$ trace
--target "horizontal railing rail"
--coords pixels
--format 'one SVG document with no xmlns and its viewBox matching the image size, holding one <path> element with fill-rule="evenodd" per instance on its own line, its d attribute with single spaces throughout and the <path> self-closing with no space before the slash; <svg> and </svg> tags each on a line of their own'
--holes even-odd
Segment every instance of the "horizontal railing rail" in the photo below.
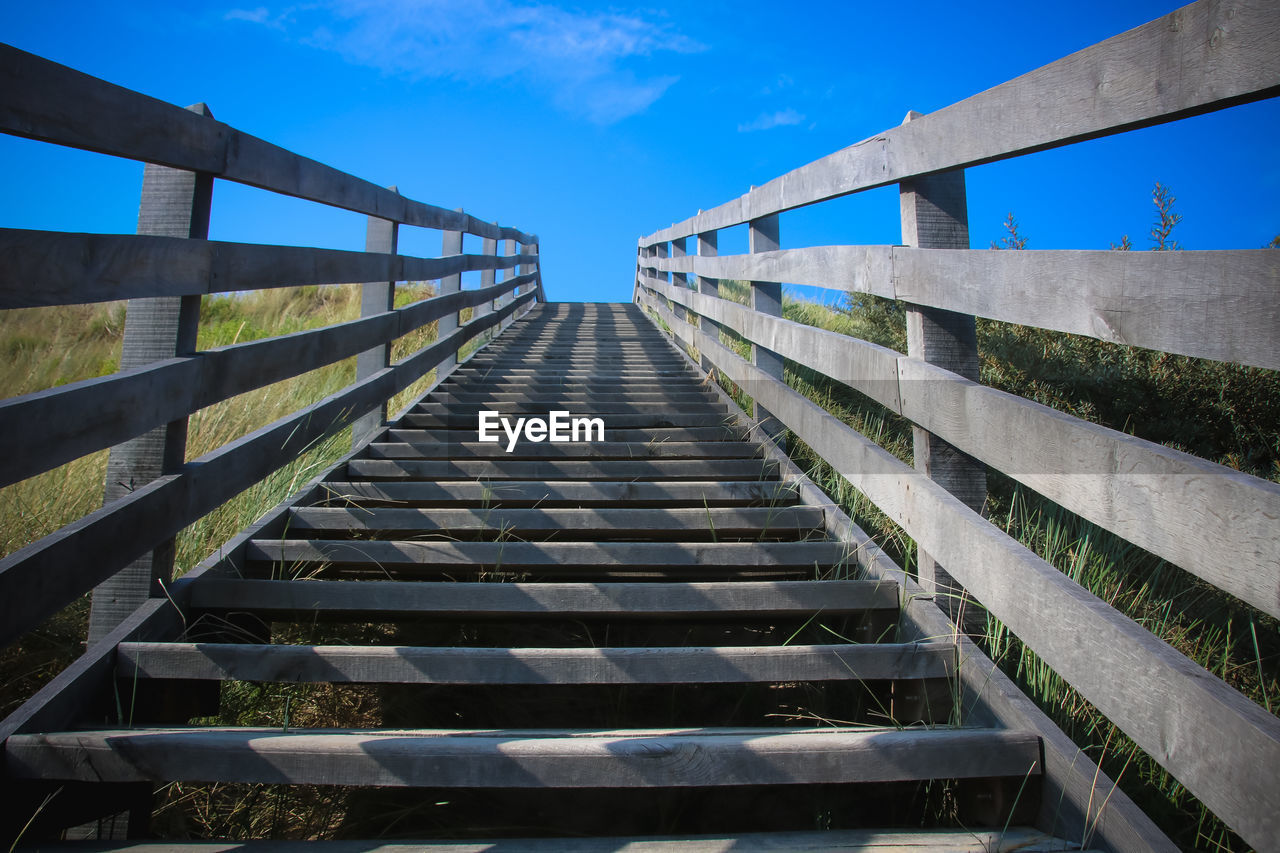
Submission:
<svg viewBox="0 0 1280 853">
<path fill-rule="evenodd" d="M 538 241 L 533 235 L 483 221 L 463 213 L 404 198 L 393 191 L 269 143 L 213 119 L 102 80 L 7 45 L 0 45 L 0 126 L 1 132 L 204 174 L 404 224 L 531 244 Z"/>
<path fill-rule="evenodd" d="M 1267 848 L 1280 833 L 1280 719 L 1090 592 L 982 517 L 986 470 L 998 471 L 1085 519 L 1191 573 L 1269 616 L 1280 618 L 1280 484 L 1090 422 L 979 383 L 975 317 L 1269 370 L 1280 370 L 1280 252 L 1272 250 L 1151 252 L 970 250 L 962 168 L 1280 94 L 1280 5 L 1223 5 L 1202 1 L 954 105 L 799 168 L 744 195 L 638 240 L 635 299 L 703 363 L 750 397 L 764 432 L 800 440 L 909 535 L 919 548 L 921 585 L 956 619 L 955 590 L 976 601 L 1250 844 Z M 904 246 L 782 247 L 777 213 L 894 182 L 900 184 Z M 895 300 L 907 315 L 907 353 L 782 318 L 780 285 L 809 285 Z M 785 383 L 782 367 L 790 361 L 859 392 L 915 426 L 915 466 L 905 463 Z M 748 254 L 718 256 L 718 230 L 744 224 L 750 229 Z M 747 283 L 748 305 L 721 297 L 724 278 Z M 750 347 L 749 361 L 721 341 L 724 333 Z"/>
<path fill-rule="evenodd" d="M 1276 50 L 1275 35 L 1280 26 L 1280 7 L 1266 1 L 1245 3 L 1196 3 L 897 128 L 890 129 L 771 180 L 740 197 L 640 239 L 643 247 L 729 227 L 825 200 L 938 172 L 973 166 L 1165 122 L 1269 97 L 1280 91 L 1280 51 Z"/>
<path fill-rule="evenodd" d="M 1 487 L 109 447 L 124 460 L 128 483 L 115 489 L 111 464 L 102 508 L 0 559 L 0 643 L 11 642 L 104 581 L 128 586 L 100 615 L 96 598 L 90 636 L 105 636 L 129 611 L 122 604 L 165 593 L 174 535 L 348 425 L 356 445 L 375 436 L 389 400 L 434 371 L 443 377 L 482 334 L 509 323 L 542 294 L 537 236 L 411 199 L 215 122 L 205 107 L 184 110 L 7 46 L 0 46 L 0 132 L 145 161 L 147 165 L 138 236 L 0 229 L 0 310 L 129 300 L 122 369 L 115 373 L 0 401 Z M 225 179 L 366 214 L 369 224 L 365 252 L 208 241 L 207 230 L 213 179 Z M 361 317 L 320 328 L 199 351 L 193 333 L 203 295 L 295 286 L 361 284 Z M 207 406 L 357 356 L 356 380 L 343 389 L 190 461 L 185 461 L 185 419 Z M 441 257 L 427 258 L 398 255 L 395 229 L 402 224 L 441 229 Z M 436 295 L 395 308 L 395 282 L 439 280 Z M 437 339 L 392 364 L 391 344 L 435 322 Z M 463 251 L 465 233 L 483 238 L 480 254 Z M 481 287 L 462 289 L 461 275 L 479 271 Z M 134 569 L 139 560 L 152 560 L 139 580 Z M 155 472 L 137 479 L 133 468 Z"/>
</svg>

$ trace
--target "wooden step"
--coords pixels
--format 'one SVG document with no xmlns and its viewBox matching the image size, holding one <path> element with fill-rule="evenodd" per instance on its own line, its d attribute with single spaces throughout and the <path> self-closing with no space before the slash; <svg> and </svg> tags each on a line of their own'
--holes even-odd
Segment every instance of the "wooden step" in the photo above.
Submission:
<svg viewBox="0 0 1280 853">
<path fill-rule="evenodd" d="M 1012 826 L 1001 829 L 929 830 L 873 829 L 672 836 L 502 839 L 481 841 L 426 840 L 409 843 L 346 841 L 212 841 L 158 842 L 136 841 L 57 843 L 40 845 L 43 850 L 89 853 L 280 853 L 398 853 L 599 853 L 807 853 L 1065 853 L 1096 853 L 1029 827 Z"/>
<path fill-rule="evenodd" d="M 441 618 L 598 619 L 603 617 L 635 619 L 716 618 L 806 618 L 820 612 L 832 616 L 871 611 L 897 612 L 900 592 L 895 585 L 872 581 L 743 581 L 691 583 L 450 583 L 443 584 L 385 581 L 306 581 L 206 578 L 191 587 L 191 607 L 200 610 L 234 609 L 271 612 L 341 613 L 430 616 Z M 263 543 L 262 552 L 270 552 L 274 546 Z"/>
<path fill-rule="evenodd" d="M 534 389 L 501 391 L 487 390 L 465 391 L 450 389 L 438 389 L 425 398 L 427 402 L 485 402 L 506 400 L 534 403 L 553 403 L 561 401 L 582 403 L 603 402 L 642 402 L 654 405 L 682 405 L 686 402 L 714 401 L 718 398 L 708 390 L 683 390 L 679 389 L 638 392 L 602 390 L 557 390 L 549 391 Z"/>
<path fill-rule="evenodd" d="M 819 541 L 812 542 L 688 543 L 658 542 L 475 542 L 307 539 L 254 539 L 246 545 L 245 560 L 278 563 L 290 568 L 314 564 L 356 567 L 403 575 L 447 573 L 457 575 L 507 572 L 573 572 L 594 571 L 615 576 L 631 572 L 666 572 L 686 576 L 702 573 L 726 577 L 789 569 L 811 573 L 852 564 L 854 559 L 842 543 Z"/>
<path fill-rule="evenodd" d="M 559 535 L 565 539 L 634 537 L 643 536 L 666 539 L 695 540 L 768 536 L 802 538 L 822 529 L 824 514 L 820 508 L 804 506 L 779 507 L 683 508 L 553 508 L 539 509 L 356 507 L 302 507 L 291 510 L 288 528 L 291 534 L 374 532 L 384 536 L 414 536 L 429 533 L 451 536 L 480 532 L 521 538 L 544 535 Z"/>
<path fill-rule="evenodd" d="M 648 460 L 505 460 L 501 459 L 447 460 L 396 460 L 354 459 L 347 463 L 347 477 L 376 479 L 487 480 L 567 480 L 634 481 L 673 480 L 763 481 L 777 478 L 778 465 L 770 460 L 749 459 L 695 460 L 654 459 Z"/>
<path fill-rule="evenodd" d="M 814 784 L 1039 775 L 1040 739 L 1029 733 L 983 729 L 880 730 L 870 729 L 713 729 L 593 731 L 553 730 L 462 731 L 452 730 L 282 730 L 278 728 L 155 728 L 12 735 L 6 743 L 7 770 L 15 778 L 100 782 L 218 781 L 222 782 L 483 788 L 566 787 L 636 788 Z"/>
<path fill-rule="evenodd" d="M 677 684 L 814 682 L 948 678 L 955 674 L 955 644 L 941 642 L 733 647 L 581 648 L 494 648 L 204 643 L 123 643 L 117 650 L 117 669 L 125 678 L 217 680 L 301 683 L 368 683 L 490 685 Z"/>
<path fill-rule="evenodd" d="M 573 417 L 603 417 L 606 428 L 615 422 L 615 415 L 648 415 L 661 414 L 664 408 L 651 402 L 585 402 L 576 406 L 566 403 L 529 403 L 518 401 L 494 401 L 486 403 L 462 402 L 428 402 L 416 404 L 412 410 L 413 414 L 462 415 L 478 416 L 480 411 L 492 411 L 504 415 L 517 415 L 546 417 L 551 409 L 567 409 Z M 702 401 L 681 402 L 678 411 L 686 415 L 718 416 L 723 423 L 728 417 L 728 405 L 703 399 Z"/>
<path fill-rule="evenodd" d="M 564 482 L 510 481 L 494 484 L 466 481 L 444 482 L 345 482 L 337 481 L 320 484 L 327 495 L 320 503 L 331 506 L 425 506 L 432 505 L 510 507 L 527 505 L 540 507 L 632 505 L 637 506 L 719 506 L 782 505 L 794 503 L 796 494 L 791 486 L 781 483 L 692 481 L 688 482 L 612 482 L 568 481 Z"/>
<path fill-rule="evenodd" d="M 731 426 L 714 426 L 716 427 L 646 428 L 625 429 L 605 427 L 604 441 L 645 443 L 654 442 L 683 442 L 742 441 L 745 436 L 744 431 Z M 383 441 L 416 443 L 433 442 L 452 442 L 462 440 L 475 440 L 475 429 L 460 428 L 427 430 L 401 429 L 392 428 L 383 435 Z"/>
<path fill-rule="evenodd" d="M 366 459 L 612 459 L 691 459 L 698 460 L 758 458 L 763 454 L 758 446 L 744 442 L 685 442 L 669 441 L 635 442 L 585 441 L 553 443 L 549 441 L 534 442 L 521 437 L 512 445 L 508 435 L 499 427 L 488 434 L 497 438 L 495 442 L 478 442 L 478 432 L 461 431 L 463 440 L 420 443 L 394 442 L 377 442 L 369 444 L 364 453 Z"/>
</svg>

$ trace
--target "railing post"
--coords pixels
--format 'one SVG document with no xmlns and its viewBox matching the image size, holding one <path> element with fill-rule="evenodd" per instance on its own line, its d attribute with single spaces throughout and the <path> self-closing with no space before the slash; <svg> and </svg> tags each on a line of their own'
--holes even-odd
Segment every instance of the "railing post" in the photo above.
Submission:
<svg viewBox="0 0 1280 853">
<path fill-rule="evenodd" d="M 687 238 L 675 238 L 670 243 L 670 258 L 684 258 L 687 254 Z M 672 272 L 671 277 L 672 286 L 688 289 L 689 285 L 688 273 Z M 682 320 L 688 321 L 688 310 L 682 305 L 678 303 L 673 305 L 675 315 Z"/>
<path fill-rule="evenodd" d="M 378 281 L 361 284 L 361 317 L 367 317 L 393 310 L 395 294 L 395 281 Z M 396 254 L 398 246 L 398 223 L 369 215 L 366 230 L 366 252 Z M 392 343 L 387 342 L 358 354 L 357 359 L 356 382 L 365 379 L 390 366 Z M 368 440 L 387 420 L 387 404 L 384 400 L 379 407 L 365 414 L 352 424 L 352 448 L 357 447 Z"/>
<path fill-rule="evenodd" d="M 715 257 L 718 253 L 718 231 L 710 231 L 697 234 L 698 246 L 698 255 L 704 257 Z M 699 293 L 717 298 L 719 294 L 719 279 L 701 276 L 697 277 Z M 720 341 L 720 325 L 704 315 L 700 320 L 700 327 L 702 331 L 716 341 Z M 714 369 L 710 360 L 704 355 L 701 360 L 703 369 L 709 374 Z"/>
<path fill-rule="evenodd" d="M 463 249 L 463 231 L 442 231 L 441 257 L 461 254 Z M 437 320 L 437 340 L 440 340 L 459 329 L 459 312 L 450 312 Z M 461 272 L 441 278 L 439 296 L 457 292 L 461 289 Z M 441 360 L 436 369 L 439 374 L 457 363 L 457 352 L 453 351 Z M 462 209 L 458 207 L 457 212 L 462 213 Z"/>
<path fill-rule="evenodd" d="M 749 252 L 754 253 L 779 250 L 780 246 L 779 217 L 776 214 L 749 221 Z M 750 305 L 753 310 L 771 316 L 782 316 L 781 283 L 751 281 Z M 780 355 L 757 344 L 752 344 L 752 362 L 767 374 L 784 381 L 783 360 Z M 759 402 L 753 402 L 753 417 L 760 423 L 765 434 L 778 441 L 783 427 Z"/>
<path fill-rule="evenodd" d="M 481 271 L 481 289 L 493 286 L 496 282 L 496 269 L 490 268 Z M 494 238 L 482 238 L 482 254 L 496 257 L 498 241 Z M 493 299 L 477 305 L 473 311 L 473 319 L 478 319 L 493 311 Z M 493 336 L 489 333 L 488 337 Z"/>
<path fill-rule="evenodd" d="M 207 239 L 214 176 L 149 164 L 145 167 L 136 233 L 141 235 Z M 119 370 L 125 370 L 172 357 L 192 354 L 196 351 L 201 296 L 131 299 L 128 304 Z M 121 497 L 163 475 L 177 472 L 185 464 L 187 421 L 184 417 L 115 447 L 109 453 L 104 490 L 104 504 Z M 93 593 L 88 637 L 90 645 L 102 638 L 148 598 L 164 594 L 159 585 L 170 581 L 175 553 L 174 540 L 169 540 L 98 586 Z M 213 115 L 205 104 L 197 104 L 187 109 L 207 117 Z"/>
<path fill-rule="evenodd" d="M 967 199 L 963 169 L 905 181 L 900 184 L 902 243 L 919 248 L 968 249 Z M 944 368 L 974 381 L 979 381 L 979 363 L 974 316 L 924 306 L 906 305 L 908 355 Z M 985 467 L 955 447 L 918 426 L 913 428 L 915 467 L 973 509 L 981 512 L 987 495 Z M 927 553 L 921 550 L 917 552 L 919 585 L 935 596 L 935 602 L 959 625 L 963 588 Z M 965 620 L 974 628 L 980 614 L 971 612 Z M 911 112 L 905 121 L 909 121 L 917 115 Z"/>
<path fill-rule="evenodd" d="M 522 245 L 516 240 L 510 238 L 507 242 L 509 255 L 519 255 L 522 250 Z M 501 305 L 506 306 L 516 298 L 519 289 L 518 287 L 503 296 Z M 522 274 L 524 270 L 524 264 L 515 264 L 507 276 L 508 280 Z M 498 334 L 500 334 L 508 328 L 515 319 L 514 314 L 509 316 L 500 323 Z"/>
</svg>

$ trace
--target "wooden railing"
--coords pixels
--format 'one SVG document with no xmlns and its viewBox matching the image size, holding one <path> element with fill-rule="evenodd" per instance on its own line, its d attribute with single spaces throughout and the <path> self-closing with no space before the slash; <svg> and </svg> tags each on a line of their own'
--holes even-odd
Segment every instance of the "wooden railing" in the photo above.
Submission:
<svg viewBox="0 0 1280 853">
<path fill-rule="evenodd" d="M 105 505 L 99 510 L 0 560 L 0 642 L 10 642 L 97 585 L 90 637 L 102 637 L 149 596 L 163 595 L 171 573 L 172 540 L 178 532 L 293 459 L 319 439 L 354 424 L 353 442 L 366 441 L 385 418 L 387 400 L 435 369 L 438 382 L 456 362 L 459 350 L 478 335 L 510 320 L 541 294 L 537 236 L 412 200 L 214 121 L 203 104 L 186 111 L 10 47 L 0 46 L 0 131 L 146 162 L 138 236 L 122 236 L 0 229 L 0 309 L 130 299 L 119 373 L 0 401 L 0 487 L 111 446 Z M 366 252 L 207 241 L 213 179 L 224 179 L 365 214 L 369 216 Z M 363 283 L 362 317 L 324 328 L 197 352 L 195 334 L 203 294 L 303 285 Z M 204 406 L 357 355 L 357 379 L 343 390 L 190 462 L 185 461 L 186 418 Z M 397 229 L 401 224 L 442 230 L 442 257 L 421 258 L 396 255 Z M 395 281 L 439 279 L 439 295 L 396 309 L 393 305 Z M 436 340 L 392 364 L 392 341 L 436 321 Z M 462 253 L 464 233 L 483 238 L 481 254 Z M 462 272 L 481 271 L 480 289 L 461 290 Z M 469 322 L 459 323 L 462 310 L 471 309 Z M 511 271 L 496 283 L 496 270 Z"/>
<path fill-rule="evenodd" d="M 1090 593 L 982 517 L 986 468 L 996 469 L 1084 518 L 1202 578 L 1272 617 L 1280 617 L 1280 485 L 1097 425 L 978 383 L 975 316 L 1210 359 L 1280 370 L 1280 251 L 969 251 L 963 168 L 1280 94 L 1280 4 L 1215 4 L 1204 0 L 987 91 L 850 146 L 639 241 L 636 299 L 663 319 L 675 337 L 755 399 L 756 416 L 804 442 L 913 538 L 920 549 L 920 581 L 946 608 L 964 589 L 1249 843 L 1270 850 L 1280 835 L 1280 720 Z M 781 250 L 777 216 L 784 211 L 894 182 L 901 187 L 903 246 L 837 246 Z M 812 285 L 899 300 L 907 314 L 908 354 L 781 318 L 779 282 Z M 783 360 L 810 368 L 865 395 L 916 424 L 914 469 L 781 381 Z M 717 230 L 744 224 L 750 228 L 751 253 L 717 257 Z M 718 296 L 718 279 L 749 281 L 753 303 L 746 307 Z M 721 327 L 751 343 L 754 357 L 746 362 L 721 341 Z M 1046 742 L 1046 774 L 1058 773 L 1073 757 Z"/>
</svg>

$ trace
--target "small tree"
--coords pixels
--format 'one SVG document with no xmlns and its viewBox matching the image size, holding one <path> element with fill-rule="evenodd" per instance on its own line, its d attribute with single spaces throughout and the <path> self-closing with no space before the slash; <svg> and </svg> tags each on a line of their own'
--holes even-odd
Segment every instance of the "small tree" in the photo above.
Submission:
<svg viewBox="0 0 1280 853">
<path fill-rule="evenodd" d="M 1011 211 L 1003 224 L 1008 234 L 999 241 L 992 241 L 990 248 L 994 250 L 1005 249 L 1022 250 L 1026 248 L 1029 239 L 1019 234 L 1019 227 Z"/>
<path fill-rule="evenodd" d="M 1182 215 L 1173 212 L 1173 205 L 1176 199 L 1170 192 L 1168 187 L 1156 182 L 1153 194 L 1153 201 L 1157 208 L 1157 216 L 1156 221 L 1150 233 L 1156 251 L 1175 250 L 1179 248 L 1178 242 L 1170 239 L 1170 235 L 1174 227 L 1182 220 Z"/>
</svg>

